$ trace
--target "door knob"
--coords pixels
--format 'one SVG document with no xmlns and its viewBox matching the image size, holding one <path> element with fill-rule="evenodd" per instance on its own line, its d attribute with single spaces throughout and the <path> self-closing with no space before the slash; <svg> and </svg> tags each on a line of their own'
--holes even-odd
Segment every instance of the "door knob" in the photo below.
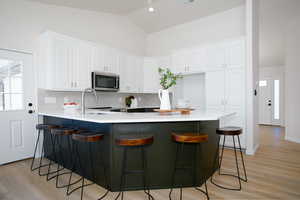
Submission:
<svg viewBox="0 0 300 200">
<path fill-rule="evenodd" d="M 30 114 L 32 114 L 36 111 L 32 110 L 29 110 L 28 113 Z"/>
<path fill-rule="evenodd" d="M 31 107 L 34 105 L 32 103 L 28 103 L 28 106 Z"/>
<path fill-rule="evenodd" d="M 268 102 L 268 106 L 271 106 L 273 104 L 269 103 Z"/>
</svg>

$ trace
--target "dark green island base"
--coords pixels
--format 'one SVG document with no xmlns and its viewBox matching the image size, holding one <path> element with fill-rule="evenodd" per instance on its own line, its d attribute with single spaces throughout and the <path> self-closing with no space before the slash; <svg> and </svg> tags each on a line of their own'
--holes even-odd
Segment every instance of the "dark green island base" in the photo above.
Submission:
<svg viewBox="0 0 300 200">
<path fill-rule="evenodd" d="M 86 177 L 102 187 L 106 187 L 104 183 L 104 176 L 102 168 L 96 166 L 101 166 L 100 157 L 103 154 L 105 164 L 107 168 L 108 184 L 110 190 L 114 192 L 119 190 L 121 173 L 121 169 L 123 148 L 119 147 L 115 145 L 115 138 L 121 135 L 136 134 L 152 134 L 154 137 L 154 143 L 150 146 L 146 148 L 148 168 L 147 175 L 150 189 L 165 189 L 171 187 L 172 174 L 174 167 L 176 148 L 176 143 L 171 140 L 171 133 L 175 132 L 179 133 L 196 132 L 208 134 L 209 138 L 207 143 L 202 144 L 202 157 L 199 153 L 199 163 L 204 171 L 197 170 L 197 182 L 193 184 L 193 177 L 188 173 L 179 173 L 175 178 L 176 187 L 180 186 L 187 187 L 198 186 L 202 185 L 203 178 L 208 179 L 214 173 L 213 162 L 217 149 L 219 137 L 216 133 L 216 130 L 219 126 L 219 121 L 198 121 L 176 122 L 122 123 L 114 123 L 110 124 L 96 123 L 44 116 L 44 123 L 49 124 L 63 125 L 67 127 L 73 127 L 103 132 L 104 134 L 104 140 L 98 143 L 92 145 L 93 154 L 92 158 L 95 166 L 96 178 L 92 178 L 90 160 L 88 154 L 88 145 L 79 142 L 79 150 L 85 170 Z M 140 169 L 142 165 L 141 160 L 140 149 L 131 149 L 128 155 L 128 167 L 131 169 Z M 128 175 L 125 190 L 138 190 L 143 189 L 142 177 L 138 175 Z M 67 144 L 67 140 L 69 136 L 62 136 L 61 141 L 64 150 L 62 151 L 65 162 L 65 167 L 69 169 L 71 168 L 70 158 L 72 153 L 68 151 Z M 193 145 L 186 145 L 186 150 L 182 156 L 189 164 L 193 159 Z M 49 134 L 46 134 L 44 144 L 45 150 L 45 154 L 48 158 L 53 160 L 53 157 L 49 156 L 51 151 L 51 144 Z M 83 174 L 81 171 L 75 171 L 79 174 Z M 55 162 L 62 163 L 59 159 Z"/>
</svg>

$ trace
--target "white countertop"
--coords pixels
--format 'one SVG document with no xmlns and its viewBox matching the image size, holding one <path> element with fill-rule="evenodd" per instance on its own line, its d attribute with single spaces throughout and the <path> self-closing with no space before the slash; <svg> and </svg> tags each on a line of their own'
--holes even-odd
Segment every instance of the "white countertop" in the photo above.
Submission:
<svg viewBox="0 0 300 200">
<path fill-rule="evenodd" d="M 226 112 L 214 110 L 197 110 L 193 111 L 188 115 L 181 115 L 180 113 L 176 113 L 165 115 L 161 115 L 158 113 L 130 113 L 108 112 L 102 112 L 102 114 L 96 114 L 97 111 L 93 111 L 87 110 L 87 114 L 83 115 L 79 112 L 73 112 L 61 110 L 42 110 L 44 111 L 39 111 L 38 115 L 69 119 L 85 121 L 99 123 L 131 123 L 154 122 L 168 122 L 191 121 L 210 121 L 219 120 L 222 118 L 231 116 L 236 114 L 233 112 Z"/>
</svg>

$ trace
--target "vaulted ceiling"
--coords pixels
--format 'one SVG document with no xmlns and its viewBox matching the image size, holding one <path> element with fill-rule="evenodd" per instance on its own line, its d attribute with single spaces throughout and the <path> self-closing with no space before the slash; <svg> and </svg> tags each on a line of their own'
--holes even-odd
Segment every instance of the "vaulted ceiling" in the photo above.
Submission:
<svg viewBox="0 0 300 200">
<path fill-rule="evenodd" d="M 119 15 L 127 16 L 131 21 L 148 33 L 156 32 L 169 27 L 190 21 L 235 7 L 243 4 L 245 0 L 196 0 L 192 3 L 185 3 L 189 0 L 152 0 L 155 12 L 151 13 L 147 12 L 148 0 L 30 0 L 50 4 L 83 9 L 101 12 L 107 12 Z"/>
</svg>

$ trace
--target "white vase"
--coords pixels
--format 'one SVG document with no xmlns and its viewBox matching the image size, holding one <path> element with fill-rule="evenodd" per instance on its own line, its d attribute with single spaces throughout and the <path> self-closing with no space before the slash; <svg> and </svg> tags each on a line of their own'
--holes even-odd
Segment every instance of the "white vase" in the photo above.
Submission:
<svg viewBox="0 0 300 200">
<path fill-rule="evenodd" d="M 167 89 L 165 90 L 160 89 L 158 93 L 158 97 L 159 97 L 161 103 L 160 108 L 162 110 L 171 110 L 171 106 L 170 102 L 169 91 Z"/>
</svg>

